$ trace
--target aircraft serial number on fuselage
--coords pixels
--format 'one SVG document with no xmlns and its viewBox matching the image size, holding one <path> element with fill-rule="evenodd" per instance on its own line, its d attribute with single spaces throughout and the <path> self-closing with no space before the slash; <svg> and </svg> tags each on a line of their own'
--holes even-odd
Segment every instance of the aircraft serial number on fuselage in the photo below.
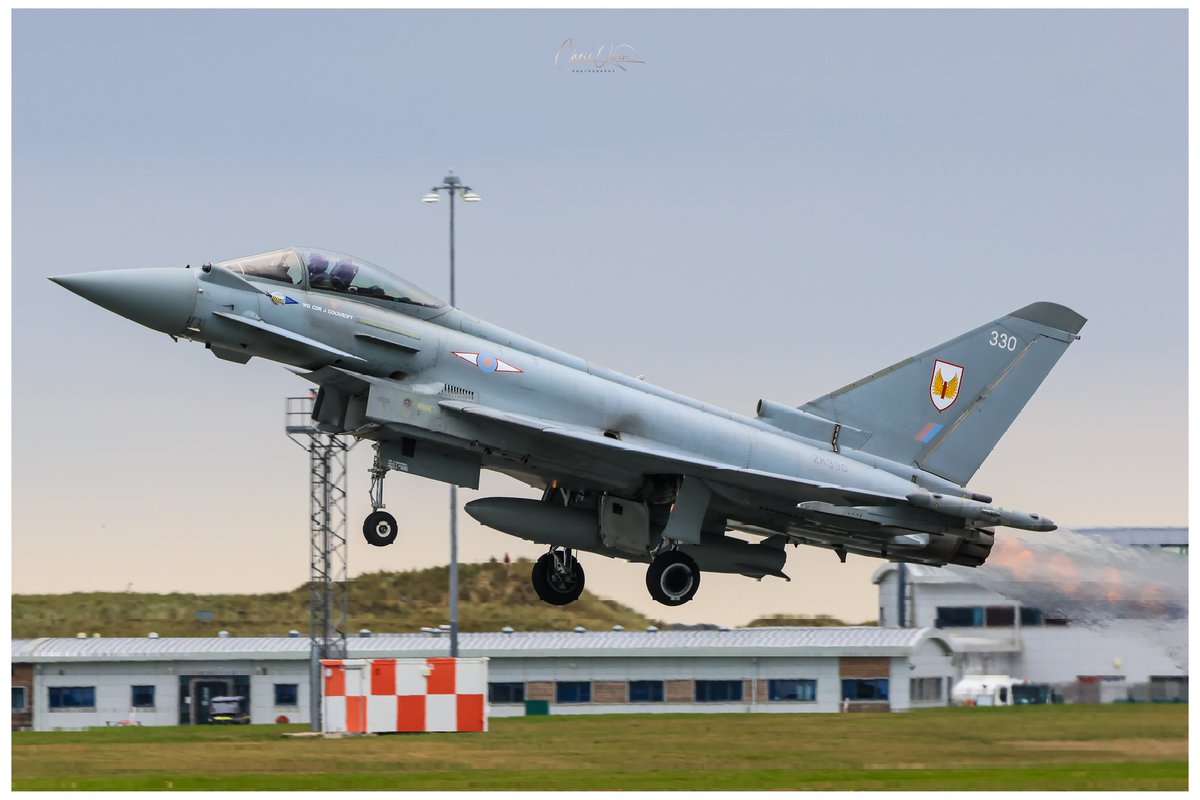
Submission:
<svg viewBox="0 0 1200 800">
<path fill-rule="evenodd" d="M 354 319 L 353 315 L 333 309 L 309 303 L 302 303 L 302 306 L 307 309 L 317 312 L 324 313 L 347 319 Z"/>
<path fill-rule="evenodd" d="M 814 458 L 814 463 L 822 467 L 835 471 L 848 472 L 848 466 L 845 464 L 830 460 L 820 455 L 816 455 Z"/>
</svg>

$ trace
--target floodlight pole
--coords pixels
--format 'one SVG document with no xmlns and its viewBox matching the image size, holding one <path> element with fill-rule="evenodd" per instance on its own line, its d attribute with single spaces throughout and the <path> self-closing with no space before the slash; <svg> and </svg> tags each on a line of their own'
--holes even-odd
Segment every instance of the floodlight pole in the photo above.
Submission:
<svg viewBox="0 0 1200 800">
<path fill-rule="evenodd" d="M 456 196 L 460 196 L 467 202 L 477 202 L 480 198 L 454 174 L 451 169 L 441 186 L 436 186 L 422 199 L 426 202 L 437 202 L 439 197 L 438 193 L 444 191 L 448 195 L 450 203 L 449 230 L 449 303 L 454 308 L 456 304 L 455 258 L 455 204 Z M 458 658 L 459 613 L 457 517 L 458 506 L 456 485 L 450 484 L 450 558 L 449 581 L 450 649 L 450 657 Z"/>
</svg>

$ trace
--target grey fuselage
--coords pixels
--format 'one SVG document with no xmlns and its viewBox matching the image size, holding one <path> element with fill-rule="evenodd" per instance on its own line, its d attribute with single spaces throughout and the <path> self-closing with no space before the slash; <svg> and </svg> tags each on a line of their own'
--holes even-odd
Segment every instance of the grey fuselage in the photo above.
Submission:
<svg viewBox="0 0 1200 800">
<path fill-rule="evenodd" d="M 206 342 L 218 351 L 256 355 L 310 370 L 332 365 L 379 378 L 398 377 L 400 385 L 436 400 L 449 386 L 467 390 L 488 407 L 557 421 L 618 435 L 622 441 L 651 443 L 733 466 L 901 496 L 913 491 L 914 484 L 933 491 L 962 492 L 958 486 L 914 467 L 845 449 L 835 453 L 832 444 L 806 438 L 588 362 L 453 309 L 387 308 L 382 301 L 362 300 L 335 292 L 277 286 L 269 281 L 251 281 L 262 293 L 205 282 L 201 277 L 193 316 L 202 321 L 201 331 L 177 333 Z M 257 339 L 212 313 L 216 310 L 260 320 L 364 359 L 360 362 L 285 350 L 266 337 Z M 522 371 L 516 372 L 487 371 L 454 353 L 487 354 Z M 415 436 L 426 430 L 448 445 L 454 431 L 434 430 L 434 415 L 427 427 L 409 419 Z M 297 302 L 277 305 L 268 295 L 283 292 Z M 501 460 L 490 466 L 519 475 L 524 472 Z M 411 353 L 380 341 L 386 339 L 417 350 Z M 553 454 L 544 455 L 544 462 L 555 463 Z M 378 434 L 367 430 L 365 438 L 378 438 Z"/>
</svg>

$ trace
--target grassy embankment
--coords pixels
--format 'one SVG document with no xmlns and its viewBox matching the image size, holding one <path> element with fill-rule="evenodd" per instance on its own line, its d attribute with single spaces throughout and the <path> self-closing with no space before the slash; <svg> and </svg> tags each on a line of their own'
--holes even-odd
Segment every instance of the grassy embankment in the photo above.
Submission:
<svg viewBox="0 0 1200 800">
<path fill-rule="evenodd" d="M 13 638 L 72 637 L 81 632 L 109 637 L 142 637 L 153 631 L 162 636 L 212 636 L 224 629 L 234 636 L 284 635 L 293 628 L 307 635 L 309 593 L 306 585 L 286 592 L 259 594 L 156 594 L 124 592 L 12 595 Z M 630 629 L 663 624 L 616 602 L 586 592 L 568 607 L 552 607 L 538 600 L 529 581 L 531 562 L 521 559 L 507 566 L 496 562 L 460 565 L 460 624 L 463 631 L 496 631 L 507 625 L 517 630 L 569 630 L 579 625 L 591 630 L 604 630 L 618 624 Z M 377 632 L 411 632 L 446 622 L 448 601 L 446 566 L 403 572 L 377 572 L 354 577 L 349 584 L 350 610 L 349 633 L 364 628 Z M 828 615 L 775 615 L 750 621 L 748 626 L 825 626 L 846 624 Z M 197 611 L 211 611 L 212 619 L 197 619 Z"/>
<path fill-rule="evenodd" d="M 306 585 L 287 592 L 263 594 L 153 594 L 130 592 L 13 595 L 13 638 L 70 637 L 80 632 L 108 637 L 142 637 L 153 631 L 162 636 L 212 636 L 224 629 L 234 636 L 284 635 L 293 628 L 307 635 L 309 593 Z M 460 565 L 460 626 L 463 631 L 496 631 L 506 625 L 518 630 L 569 630 L 579 624 L 590 630 L 608 629 L 617 624 L 632 628 L 654 625 L 654 621 L 622 605 L 587 592 L 571 606 L 553 607 L 538 600 L 529 581 L 531 562 L 520 559 L 508 566 L 496 562 Z M 410 632 L 447 622 L 448 567 L 401 572 L 380 572 L 361 575 L 349 581 L 350 612 L 349 631 L 368 629 L 378 632 Z M 197 611 L 210 611 L 211 620 L 197 620 Z"/>
</svg>

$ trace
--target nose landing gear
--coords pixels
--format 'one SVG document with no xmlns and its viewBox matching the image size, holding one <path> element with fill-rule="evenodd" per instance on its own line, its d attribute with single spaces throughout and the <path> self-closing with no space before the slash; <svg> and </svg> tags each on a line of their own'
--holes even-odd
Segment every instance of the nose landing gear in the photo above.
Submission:
<svg viewBox="0 0 1200 800">
<path fill-rule="evenodd" d="M 382 547 L 393 543 L 397 537 L 398 533 L 397 523 L 393 515 L 385 511 L 377 510 L 366 517 L 363 526 L 364 537 L 369 544 Z"/>
<path fill-rule="evenodd" d="M 552 605 L 566 605 L 576 600 L 582 593 L 585 582 L 584 571 L 577 558 L 572 555 L 570 549 L 552 549 L 537 560 L 534 564 L 531 577 L 534 590 L 542 601 Z"/>
<path fill-rule="evenodd" d="M 388 469 L 383 466 L 380 454 L 380 446 L 377 442 L 374 446 L 375 453 L 373 465 L 370 472 L 372 481 L 371 488 L 371 504 L 374 511 L 366 517 L 363 526 L 363 536 L 369 544 L 380 547 L 388 545 L 394 542 L 398 534 L 397 522 L 393 515 L 384 511 L 383 492 L 384 478 Z"/>
</svg>

